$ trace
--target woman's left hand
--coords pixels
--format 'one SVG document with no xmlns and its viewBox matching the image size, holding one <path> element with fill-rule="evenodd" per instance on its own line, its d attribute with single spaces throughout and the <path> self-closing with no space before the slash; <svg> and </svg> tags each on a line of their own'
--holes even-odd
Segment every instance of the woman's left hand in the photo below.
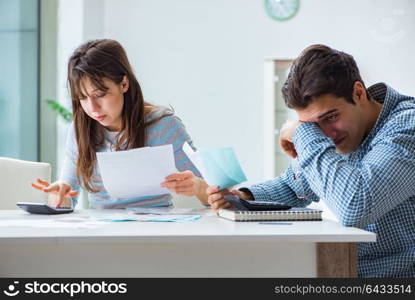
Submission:
<svg viewBox="0 0 415 300">
<path fill-rule="evenodd" d="M 161 183 L 161 186 L 166 188 L 173 192 L 180 195 L 191 196 L 195 196 L 199 194 L 202 180 L 193 174 L 193 172 L 189 170 L 175 173 L 166 177 L 164 182 Z"/>
</svg>

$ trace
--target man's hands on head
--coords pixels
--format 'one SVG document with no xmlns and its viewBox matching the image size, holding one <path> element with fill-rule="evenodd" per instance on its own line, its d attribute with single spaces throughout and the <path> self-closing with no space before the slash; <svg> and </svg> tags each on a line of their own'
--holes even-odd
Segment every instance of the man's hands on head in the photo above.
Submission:
<svg viewBox="0 0 415 300">
<path fill-rule="evenodd" d="M 287 120 L 283 125 L 280 130 L 279 141 L 280 146 L 284 152 L 293 158 L 296 158 L 298 155 L 293 143 L 292 138 L 295 131 L 302 122 L 298 120 L 292 121 L 294 120 Z"/>
</svg>

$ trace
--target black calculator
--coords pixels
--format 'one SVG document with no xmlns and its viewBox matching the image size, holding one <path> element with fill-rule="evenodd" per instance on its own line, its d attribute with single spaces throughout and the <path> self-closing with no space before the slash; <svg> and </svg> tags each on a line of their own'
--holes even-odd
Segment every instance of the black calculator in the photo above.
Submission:
<svg viewBox="0 0 415 300">
<path fill-rule="evenodd" d="M 293 207 L 291 206 L 285 205 L 274 203 L 276 202 L 260 201 L 255 201 L 245 200 L 233 195 L 227 195 L 223 197 L 232 204 L 237 210 L 252 211 L 262 211 L 283 210 L 287 210 L 291 208 Z"/>
<path fill-rule="evenodd" d="M 16 205 L 20 208 L 32 214 L 46 214 L 50 215 L 55 214 L 62 214 L 69 213 L 73 212 L 73 208 L 67 207 L 53 207 L 43 203 L 33 203 L 17 202 Z"/>
</svg>

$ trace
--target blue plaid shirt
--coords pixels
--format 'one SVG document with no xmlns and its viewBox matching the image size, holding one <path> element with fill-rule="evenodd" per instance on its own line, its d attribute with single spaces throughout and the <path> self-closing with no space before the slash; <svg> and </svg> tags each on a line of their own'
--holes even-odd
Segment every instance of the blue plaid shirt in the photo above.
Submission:
<svg viewBox="0 0 415 300">
<path fill-rule="evenodd" d="M 314 201 L 324 200 L 344 226 L 354 226 L 377 234 L 377 241 L 373 243 L 358 243 L 358 276 L 363 277 L 415 277 L 415 99 L 400 94 L 383 83 L 379 83 L 368 89 L 372 97 L 383 105 L 381 112 L 375 125 L 357 150 L 347 155 L 336 154 L 334 142 L 324 135 L 315 123 L 305 123 L 299 126 L 293 135 L 293 141 L 298 154 L 296 165 L 292 164 L 283 175 L 272 180 L 252 186 L 249 190 L 256 200 L 271 201 L 304 207 Z"/>
</svg>

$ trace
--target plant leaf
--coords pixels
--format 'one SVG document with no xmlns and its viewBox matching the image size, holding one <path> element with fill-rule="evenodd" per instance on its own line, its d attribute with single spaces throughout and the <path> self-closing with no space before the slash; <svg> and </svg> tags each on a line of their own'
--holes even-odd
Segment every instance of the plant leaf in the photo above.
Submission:
<svg viewBox="0 0 415 300">
<path fill-rule="evenodd" d="M 49 106 L 53 111 L 57 112 L 57 114 L 63 118 L 66 123 L 70 123 L 73 119 L 72 112 L 70 111 L 55 100 L 46 100 L 46 101 Z"/>
</svg>

